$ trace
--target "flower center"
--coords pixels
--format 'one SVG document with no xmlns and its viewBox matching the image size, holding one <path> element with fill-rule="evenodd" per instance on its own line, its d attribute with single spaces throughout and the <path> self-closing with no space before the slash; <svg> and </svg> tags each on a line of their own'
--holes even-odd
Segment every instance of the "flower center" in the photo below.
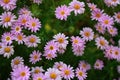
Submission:
<svg viewBox="0 0 120 80">
<path fill-rule="evenodd" d="M 83 72 L 81 71 L 78 73 L 81 77 L 83 74 Z"/>
<path fill-rule="evenodd" d="M 24 24 L 28 21 L 26 19 L 22 19 L 22 23 Z"/>
<path fill-rule="evenodd" d="M 23 36 L 21 35 L 19 35 L 17 36 L 18 40 L 22 40 L 23 38 Z"/>
<path fill-rule="evenodd" d="M 84 67 L 82 68 L 86 68 L 87 65 L 85 64 L 81 65 Z"/>
<path fill-rule="evenodd" d="M 50 53 L 46 55 L 50 58 L 52 57 L 52 54 L 51 55 Z"/>
<path fill-rule="evenodd" d="M 36 79 L 38 80 L 44 80 L 40 77 L 38 78 Z"/>
<path fill-rule="evenodd" d="M 99 14 L 98 12 L 96 15 L 97 18 L 100 18 L 101 16 L 100 12 Z"/>
<path fill-rule="evenodd" d="M 10 22 L 11 19 L 8 15 L 6 18 L 5 16 L 4 22 Z"/>
<path fill-rule="evenodd" d="M 91 36 L 90 35 L 90 32 L 86 32 L 83 34 L 87 37 Z"/>
<path fill-rule="evenodd" d="M 14 62 L 15 65 L 18 65 L 20 62 L 17 58 Z"/>
<path fill-rule="evenodd" d="M 4 51 L 7 53 L 9 53 L 11 51 L 10 47 L 6 47 L 5 49 L 4 47 Z"/>
<path fill-rule="evenodd" d="M 116 2 L 118 0 L 113 0 L 111 1 Z"/>
<path fill-rule="evenodd" d="M 60 14 L 63 15 L 65 14 L 65 11 L 63 9 Z"/>
<path fill-rule="evenodd" d="M 3 0 L 4 3 L 7 4 L 11 1 L 9 0 Z"/>
<path fill-rule="evenodd" d="M 105 44 L 104 40 L 100 40 L 100 43 L 103 47 Z"/>
<path fill-rule="evenodd" d="M 32 24 L 32 27 L 35 27 L 36 25 L 36 23 L 34 21 Z"/>
<path fill-rule="evenodd" d="M 53 50 L 55 48 L 52 46 L 50 46 L 50 50 Z"/>
<path fill-rule="evenodd" d="M 105 20 L 104 23 L 107 24 L 110 22 L 107 20 Z"/>
<path fill-rule="evenodd" d="M 56 79 L 57 76 L 56 73 L 55 74 L 54 72 L 50 74 L 50 78 L 55 79 Z"/>
<path fill-rule="evenodd" d="M 117 51 L 115 51 L 115 55 L 118 55 L 120 53 Z"/>
<path fill-rule="evenodd" d="M 37 55 L 34 55 L 34 58 L 35 60 L 39 58 L 38 57 Z"/>
<path fill-rule="evenodd" d="M 64 39 L 63 38 L 59 38 L 58 41 L 59 43 L 63 43 L 64 41 Z"/>
<path fill-rule="evenodd" d="M 18 27 L 16 27 L 16 31 L 19 31 L 21 29 Z"/>
<path fill-rule="evenodd" d="M 96 66 L 99 66 L 99 63 L 96 63 Z"/>
<path fill-rule="evenodd" d="M 117 14 L 117 18 L 120 19 L 120 14 Z"/>
<path fill-rule="evenodd" d="M 20 74 L 22 77 L 26 76 L 26 73 L 25 72 L 21 72 Z"/>
<path fill-rule="evenodd" d="M 31 38 L 28 40 L 32 43 L 34 43 L 36 41 L 35 38 Z"/>
<path fill-rule="evenodd" d="M 38 74 L 39 72 L 40 74 L 40 70 L 39 69 L 35 69 L 34 73 Z"/>
<path fill-rule="evenodd" d="M 80 9 L 80 5 L 79 4 L 75 4 L 74 6 L 74 10 L 75 8 L 76 10 Z"/>
<path fill-rule="evenodd" d="M 77 38 L 76 40 L 75 38 L 74 43 L 77 44 L 78 42 Z"/>
<path fill-rule="evenodd" d="M 6 39 L 6 41 L 10 41 L 11 40 L 10 36 L 7 36 Z"/>
<path fill-rule="evenodd" d="M 70 73 L 70 71 L 68 70 L 66 70 L 64 71 L 65 75 L 69 75 Z"/>
</svg>

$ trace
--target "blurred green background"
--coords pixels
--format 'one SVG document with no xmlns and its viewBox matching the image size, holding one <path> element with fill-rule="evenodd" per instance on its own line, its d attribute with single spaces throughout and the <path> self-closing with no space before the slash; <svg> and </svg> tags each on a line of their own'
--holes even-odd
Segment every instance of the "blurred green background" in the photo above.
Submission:
<svg viewBox="0 0 120 80">
<path fill-rule="evenodd" d="M 88 76 L 86 80 L 112 80 L 115 78 L 116 78 L 120 77 L 120 74 L 117 73 L 117 65 L 119 65 L 120 63 L 115 60 L 110 60 L 110 61 L 106 58 L 104 58 L 104 56 L 103 51 L 100 50 L 96 48 L 95 42 L 94 40 L 86 43 L 86 49 L 85 47 L 84 55 L 79 57 L 74 56 L 71 48 L 71 44 L 70 41 L 66 51 L 63 55 L 58 55 L 58 57 L 52 60 L 47 60 L 43 57 L 42 56 L 42 60 L 34 65 L 29 62 L 29 57 L 30 53 L 34 50 L 40 50 L 43 54 L 44 47 L 46 43 L 47 42 L 52 39 L 54 35 L 60 32 L 61 33 L 63 33 L 69 37 L 74 36 L 79 36 L 80 29 L 81 31 L 83 27 L 90 27 L 94 30 L 95 34 L 98 34 L 104 36 L 109 42 L 109 39 L 112 37 L 108 34 L 104 34 L 106 35 L 99 34 L 95 29 L 94 26 L 96 23 L 96 21 L 92 21 L 90 17 L 91 16 L 90 11 L 87 5 L 87 1 L 85 0 L 78 0 L 85 2 L 85 13 L 80 15 L 75 16 L 73 12 L 71 14 L 68 18 L 67 21 L 63 21 L 56 19 L 55 15 L 55 11 L 56 7 L 66 4 L 67 5 L 73 0 L 43 0 L 42 4 L 38 5 L 31 2 L 33 1 L 27 0 L 18 0 L 17 3 L 17 7 L 16 9 L 12 11 L 17 17 L 19 15 L 17 14 L 20 8 L 27 7 L 28 7 L 33 14 L 33 16 L 39 18 L 42 24 L 42 28 L 36 33 L 31 33 L 25 30 L 24 31 L 25 35 L 34 34 L 40 37 L 42 43 L 36 48 L 27 48 L 26 46 L 22 45 L 17 45 L 15 41 L 14 43 L 14 47 L 15 51 L 14 55 L 9 58 L 10 59 L 5 58 L 2 56 L 0 56 L 0 80 L 6 80 L 10 77 L 11 67 L 11 61 L 14 57 L 19 56 L 23 57 L 25 65 L 30 66 L 28 67 L 40 66 L 44 66 L 42 67 L 46 70 L 48 68 L 53 66 L 54 62 L 61 61 L 62 61 L 67 64 L 69 64 L 74 67 L 74 70 L 77 67 L 80 60 L 84 60 L 91 64 L 92 68 L 89 72 L 88 70 Z M 120 9 L 120 5 L 114 8 L 108 8 L 103 1 L 104 0 L 91 0 L 89 1 L 96 4 L 98 8 L 102 9 L 108 14 L 112 16 L 115 13 L 113 12 L 118 12 Z M 104 61 L 104 63 L 105 67 L 101 71 L 97 70 L 94 70 L 93 66 L 95 62 L 98 59 L 100 59 Z M 112 38 L 114 39 L 116 47 L 118 44 L 117 40 L 118 41 L 120 37 L 120 25 L 116 23 L 115 26 L 116 27 L 117 27 L 119 32 L 118 36 Z M 0 34 L 2 35 L 4 31 L 9 31 L 9 29 L 7 29 L 0 27 Z M 0 16 L 4 11 L 1 7 L 0 10 Z M 75 77 L 73 80 L 77 80 Z"/>
</svg>

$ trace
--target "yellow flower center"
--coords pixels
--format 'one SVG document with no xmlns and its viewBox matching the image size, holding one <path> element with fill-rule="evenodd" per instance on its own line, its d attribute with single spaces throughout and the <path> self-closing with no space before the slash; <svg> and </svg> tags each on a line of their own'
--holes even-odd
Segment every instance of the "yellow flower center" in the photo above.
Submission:
<svg viewBox="0 0 120 80">
<path fill-rule="evenodd" d="M 100 40 L 100 43 L 103 47 L 105 44 L 104 40 Z"/>
<path fill-rule="evenodd" d="M 19 31 L 21 29 L 18 27 L 16 27 L 16 31 Z"/>
<path fill-rule="evenodd" d="M 38 74 L 39 72 L 40 74 L 40 70 L 39 69 L 35 69 L 34 73 Z"/>
<path fill-rule="evenodd" d="M 117 14 L 117 18 L 120 19 L 120 14 Z"/>
<path fill-rule="evenodd" d="M 74 10 L 75 8 L 76 10 L 80 9 L 80 5 L 79 4 L 75 4 L 74 6 Z"/>
<path fill-rule="evenodd" d="M 50 50 L 53 50 L 55 48 L 52 46 L 50 46 Z"/>
<path fill-rule="evenodd" d="M 81 65 L 84 67 L 82 68 L 86 68 L 87 65 L 85 64 Z"/>
<path fill-rule="evenodd" d="M 38 80 L 44 80 L 40 77 L 38 78 L 36 79 Z"/>
<path fill-rule="evenodd" d="M 57 74 L 53 72 L 53 73 L 50 74 L 50 78 L 55 79 L 56 79 L 57 75 Z"/>
<path fill-rule="evenodd" d="M 36 25 L 36 23 L 34 21 L 32 24 L 32 27 L 35 27 Z"/>
<path fill-rule="evenodd" d="M 28 40 L 32 43 L 34 43 L 36 41 L 35 38 L 31 38 Z"/>
<path fill-rule="evenodd" d="M 24 24 L 28 21 L 26 19 L 22 19 L 22 23 Z"/>
<path fill-rule="evenodd" d="M 107 20 L 105 20 L 104 23 L 107 24 L 110 22 Z"/>
<path fill-rule="evenodd" d="M 76 45 L 78 42 L 78 40 L 76 39 L 73 41 Z"/>
<path fill-rule="evenodd" d="M 23 36 L 21 35 L 19 35 L 17 36 L 18 40 L 22 40 L 23 38 Z"/>
<path fill-rule="evenodd" d="M 11 51 L 10 47 L 6 47 L 5 49 L 4 47 L 4 51 L 7 53 L 9 53 Z"/>
<path fill-rule="evenodd" d="M 26 76 L 26 73 L 24 71 L 19 74 L 23 77 Z"/>
<path fill-rule="evenodd" d="M 6 16 L 4 20 L 4 22 L 10 22 L 11 18 L 8 16 Z"/>
<path fill-rule="evenodd" d="M 11 1 L 9 0 L 3 0 L 4 3 L 7 4 Z"/>
<path fill-rule="evenodd" d="M 83 34 L 87 37 L 91 36 L 90 35 L 90 32 L 86 32 Z"/>
<path fill-rule="evenodd" d="M 47 54 L 47 55 L 50 59 L 52 56 L 51 54 Z"/>
<path fill-rule="evenodd" d="M 96 63 L 96 66 L 99 66 L 99 63 Z"/>
<path fill-rule="evenodd" d="M 111 1 L 116 2 L 118 0 L 113 0 Z"/>
<path fill-rule="evenodd" d="M 77 74 L 79 74 L 79 76 L 83 76 L 83 72 L 81 71 Z"/>
<path fill-rule="evenodd" d="M 100 12 L 99 14 L 98 12 L 96 15 L 97 18 L 100 18 L 101 16 Z"/>
<path fill-rule="evenodd" d="M 12 40 L 11 39 L 10 36 L 7 36 L 6 39 L 8 41 Z"/>
<path fill-rule="evenodd" d="M 20 62 L 17 58 L 14 62 L 15 65 L 18 65 Z"/>
<path fill-rule="evenodd" d="M 66 70 L 64 71 L 65 75 L 69 75 L 70 73 L 70 71 L 68 70 Z"/>
<path fill-rule="evenodd" d="M 115 55 L 118 55 L 120 53 L 117 51 L 115 51 Z"/>
<path fill-rule="evenodd" d="M 59 38 L 58 41 L 59 43 L 63 43 L 64 41 L 64 39 L 63 38 Z"/>
<path fill-rule="evenodd" d="M 65 13 L 65 11 L 63 10 L 59 13 L 62 15 L 66 14 Z"/>
<path fill-rule="evenodd" d="M 39 58 L 38 57 L 37 55 L 34 55 L 34 58 L 35 60 Z"/>
</svg>

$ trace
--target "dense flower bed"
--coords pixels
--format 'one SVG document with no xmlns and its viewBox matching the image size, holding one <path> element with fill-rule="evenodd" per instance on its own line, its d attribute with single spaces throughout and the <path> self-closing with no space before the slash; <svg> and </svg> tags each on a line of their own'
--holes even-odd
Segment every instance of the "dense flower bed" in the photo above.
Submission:
<svg viewBox="0 0 120 80">
<path fill-rule="evenodd" d="M 48 0 L 0 0 L 0 29 L 0 36 L 1 34 L 0 41 L 0 80 L 106 80 L 120 80 L 120 45 L 119 34 L 120 30 L 119 26 L 120 22 L 120 0 Z"/>
</svg>

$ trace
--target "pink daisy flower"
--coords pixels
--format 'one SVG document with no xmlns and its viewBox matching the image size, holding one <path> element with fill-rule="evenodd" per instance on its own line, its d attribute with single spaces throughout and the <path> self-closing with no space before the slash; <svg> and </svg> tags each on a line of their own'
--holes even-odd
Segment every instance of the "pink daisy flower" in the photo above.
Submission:
<svg viewBox="0 0 120 80">
<path fill-rule="evenodd" d="M 1 25 L 6 28 L 9 28 L 7 27 L 12 26 L 12 23 L 16 21 L 15 20 L 16 16 L 10 12 L 4 12 L 4 14 L 3 12 L 1 16 L 0 14 L 0 25 Z"/>
<path fill-rule="evenodd" d="M 45 56 L 46 59 L 51 60 L 56 57 L 57 57 L 57 54 L 55 53 L 48 53 L 46 50 L 43 56 Z"/>
<path fill-rule="evenodd" d="M 6 32 L 2 35 L 2 39 L 1 39 L 4 44 L 10 44 L 8 45 L 12 44 L 12 42 L 14 39 L 13 33 L 12 35 L 10 32 Z"/>
<path fill-rule="evenodd" d="M 97 59 L 94 65 L 94 69 L 102 70 L 102 69 L 104 66 L 104 64 L 102 60 Z"/>
<path fill-rule="evenodd" d="M 42 55 L 39 51 L 35 51 L 35 49 L 32 53 L 31 55 L 30 53 L 30 63 L 31 61 L 33 65 L 34 64 L 39 61 L 41 60 L 41 55 Z"/>
<path fill-rule="evenodd" d="M 45 75 L 41 73 L 34 75 L 32 80 L 46 80 Z"/>
<path fill-rule="evenodd" d="M 57 35 L 53 35 L 55 36 L 53 37 L 55 42 L 59 43 L 58 44 L 59 49 L 58 50 L 59 54 L 61 51 L 62 53 L 65 52 L 60 50 L 65 50 L 67 46 L 68 42 L 67 38 L 68 39 L 68 37 L 67 37 L 62 33 L 58 33 Z"/>
<path fill-rule="evenodd" d="M 115 13 L 113 17 L 114 17 L 115 21 L 118 23 L 120 23 L 120 12 L 116 13 Z"/>
<path fill-rule="evenodd" d="M 79 68 L 84 70 L 87 71 L 91 69 L 90 63 L 89 65 L 88 63 L 84 61 L 80 61 L 79 64 Z"/>
<path fill-rule="evenodd" d="M 112 46 L 107 46 L 105 49 L 105 53 L 104 51 L 105 57 L 107 57 L 109 59 L 113 59 L 113 55 L 112 57 L 114 47 L 111 45 Z"/>
<path fill-rule="evenodd" d="M 96 8 L 97 10 L 97 5 L 96 5 L 93 3 L 87 3 L 89 8 L 90 8 L 91 11 L 95 10 Z"/>
<path fill-rule="evenodd" d="M 28 47 L 37 47 L 39 42 L 40 44 L 41 42 L 40 41 L 42 40 L 38 39 L 40 38 L 35 35 L 31 35 L 27 37 L 26 36 L 25 43 L 27 46 Z"/>
<path fill-rule="evenodd" d="M 58 69 L 54 68 L 48 68 L 46 72 L 45 71 L 46 80 L 62 80 L 61 73 Z"/>
<path fill-rule="evenodd" d="M 31 32 L 37 32 L 41 27 L 41 21 L 40 23 L 39 19 L 35 18 L 30 18 L 28 21 L 26 27 L 27 25 L 28 30 L 31 30 Z"/>
<path fill-rule="evenodd" d="M 120 5 L 120 1 L 118 0 L 104 0 L 104 1 L 108 7 L 112 6 L 113 7 L 117 6 L 119 3 Z"/>
<path fill-rule="evenodd" d="M 37 74 L 45 72 L 44 71 L 43 67 L 41 67 L 35 66 L 37 67 L 32 67 L 31 74 L 32 72 L 32 76 L 36 75 Z"/>
<path fill-rule="evenodd" d="M 19 42 L 17 43 L 20 44 L 24 44 L 22 43 L 26 41 L 25 40 L 26 36 L 22 33 L 17 33 L 19 34 L 14 34 L 15 36 L 15 41 Z"/>
<path fill-rule="evenodd" d="M 25 28 L 27 28 L 26 25 L 27 27 L 27 23 L 31 17 L 32 16 L 26 15 L 19 15 L 19 17 L 17 21 L 19 24 Z"/>
<path fill-rule="evenodd" d="M 107 28 L 110 35 L 115 36 L 119 33 L 118 32 L 117 28 L 113 27 L 108 27 L 110 28 Z"/>
<path fill-rule="evenodd" d="M 0 0 L 0 6 L 4 8 L 2 9 L 9 10 L 14 10 L 12 9 L 16 8 L 16 1 L 18 0 Z"/>
<path fill-rule="evenodd" d="M 65 66 L 68 66 L 66 64 L 60 61 L 61 62 L 55 62 L 53 68 L 56 68 L 61 71 Z"/>
<path fill-rule="evenodd" d="M 58 43 L 54 42 L 56 41 L 50 40 L 52 41 L 47 42 L 47 44 L 46 44 L 44 49 L 46 54 L 46 52 L 49 53 L 54 53 L 52 54 L 57 53 L 58 47 Z"/>
<path fill-rule="evenodd" d="M 11 67 L 13 68 L 17 68 L 22 65 L 24 65 L 24 61 L 23 57 L 18 56 L 16 57 L 15 58 L 11 60 Z"/>
<path fill-rule="evenodd" d="M 100 33 L 104 34 L 106 30 L 106 28 L 105 27 L 100 24 L 102 23 L 97 23 L 95 26 L 96 30 Z"/>
<path fill-rule="evenodd" d="M 76 73 L 76 77 L 80 80 L 85 80 L 87 76 L 87 75 L 86 71 L 82 70 L 81 68 L 77 68 L 75 72 Z"/>
<path fill-rule="evenodd" d="M 107 27 L 107 28 L 112 26 L 114 23 L 114 22 L 113 18 L 107 15 L 103 15 L 100 19 L 101 20 L 99 20 L 102 26 Z"/>
<path fill-rule="evenodd" d="M 73 66 L 72 68 L 69 64 L 68 66 L 64 66 L 61 70 L 61 74 L 64 79 L 69 80 L 73 79 L 74 77 L 74 73 Z"/>
<path fill-rule="evenodd" d="M 100 36 L 99 38 L 98 36 L 95 40 L 97 47 L 98 48 L 102 49 L 102 50 L 106 48 L 108 46 L 108 42 L 107 39 L 106 41 L 104 37 Z"/>
<path fill-rule="evenodd" d="M 11 30 L 12 35 L 13 34 L 17 34 L 22 32 L 22 27 L 17 23 L 16 23 L 12 25 Z"/>
<path fill-rule="evenodd" d="M 66 5 L 62 5 L 58 7 L 57 7 L 55 11 L 56 18 L 62 20 L 67 20 L 67 18 L 70 14 L 71 11 L 70 10 Z"/>
<path fill-rule="evenodd" d="M 31 0 L 34 2 L 32 3 L 37 3 L 38 5 L 42 3 L 42 0 Z"/>
<path fill-rule="evenodd" d="M 93 14 L 91 16 L 92 20 L 96 20 L 99 21 L 104 14 L 102 9 L 102 12 L 100 9 L 96 9 L 94 10 L 93 10 L 91 14 Z"/>
<path fill-rule="evenodd" d="M 82 56 L 84 52 L 83 52 L 85 47 L 85 43 L 84 40 L 77 36 L 77 37 L 72 36 L 71 39 L 72 43 L 72 47 L 74 54 L 74 55 L 78 56 Z"/>
<path fill-rule="evenodd" d="M 13 72 L 11 72 L 11 74 L 12 80 L 29 80 L 30 76 L 30 68 L 26 66 L 22 65 L 17 68 L 15 68 L 14 67 Z"/>
<path fill-rule="evenodd" d="M 84 13 L 85 9 L 85 7 L 84 9 L 85 5 L 84 2 L 76 1 L 78 0 L 74 0 L 70 3 L 69 4 L 69 9 L 70 7 L 71 11 L 74 11 L 76 17 L 77 14 L 81 14 Z"/>
<path fill-rule="evenodd" d="M 18 13 L 20 15 L 27 15 L 31 16 L 32 14 L 30 10 L 28 8 L 24 7 L 20 9 Z"/>
<path fill-rule="evenodd" d="M 93 40 L 94 36 L 94 33 L 92 29 L 88 27 L 86 27 L 82 29 L 84 30 L 80 31 L 80 34 L 84 40 L 89 41 Z"/>
<path fill-rule="evenodd" d="M 0 54 L 1 54 L 5 57 L 9 58 L 10 56 L 14 54 L 14 51 L 13 46 L 9 46 L 5 45 L 1 47 L 3 48 L 0 49 Z"/>
<path fill-rule="evenodd" d="M 112 53 L 112 57 L 115 59 L 117 59 L 117 61 L 120 61 L 120 48 L 116 47 L 115 46 L 112 52 L 114 53 Z"/>
</svg>

